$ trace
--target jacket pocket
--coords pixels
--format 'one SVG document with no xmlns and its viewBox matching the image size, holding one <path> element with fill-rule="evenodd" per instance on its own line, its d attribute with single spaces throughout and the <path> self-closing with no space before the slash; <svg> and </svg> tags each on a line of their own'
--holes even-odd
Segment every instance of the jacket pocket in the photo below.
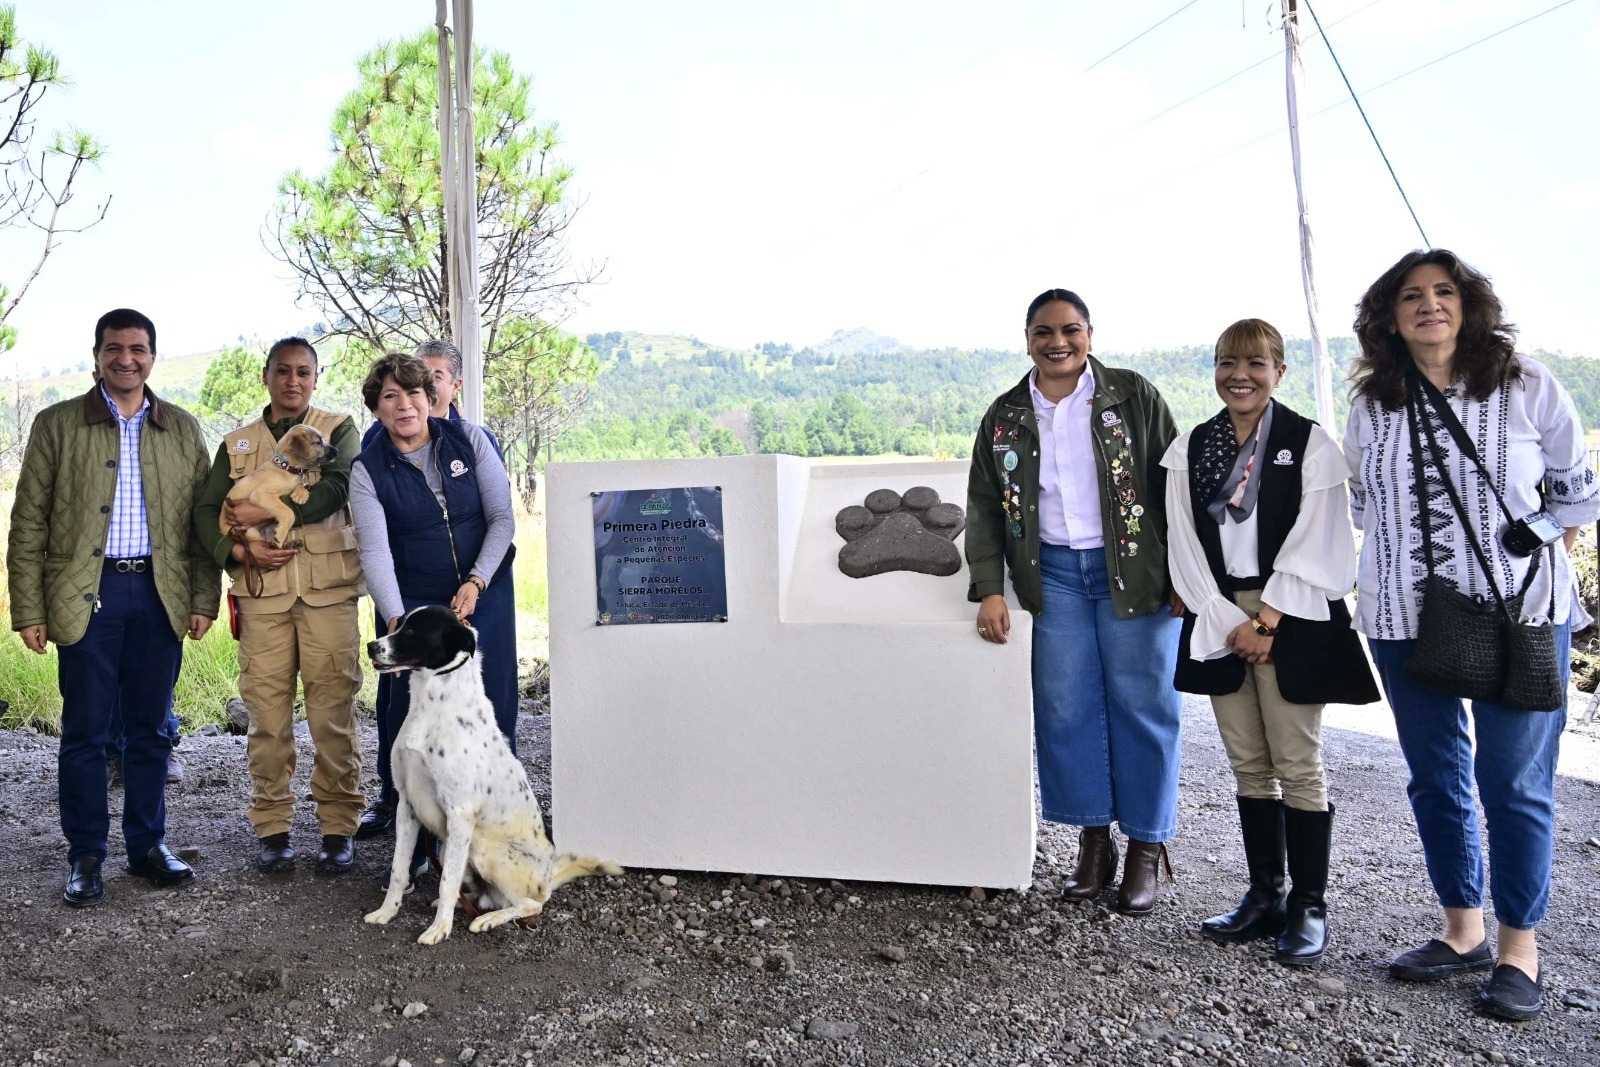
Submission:
<svg viewBox="0 0 1600 1067">
<path fill-rule="evenodd" d="M 359 554 L 359 543 L 355 528 L 348 525 L 332 530 L 305 530 L 303 549 L 309 556 L 312 586 L 316 589 L 331 589 L 351 586 L 360 582 L 362 576 Z"/>
</svg>

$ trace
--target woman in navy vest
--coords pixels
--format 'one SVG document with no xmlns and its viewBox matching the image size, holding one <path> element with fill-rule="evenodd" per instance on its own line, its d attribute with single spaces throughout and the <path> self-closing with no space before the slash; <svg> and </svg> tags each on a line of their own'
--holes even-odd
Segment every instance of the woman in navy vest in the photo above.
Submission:
<svg viewBox="0 0 1600 1067">
<path fill-rule="evenodd" d="M 476 628 L 484 683 L 499 725 L 513 751 L 518 704 L 515 610 L 510 574 L 514 521 L 508 476 L 482 428 L 428 415 L 437 392 L 431 367 L 416 355 L 388 354 L 375 362 L 362 385 L 363 399 L 385 430 L 357 458 L 352 468 L 350 504 L 360 538 L 363 569 L 375 607 L 392 632 L 405 612 L 430 604 L 449 605 Z M 379 713 L 385 719 L 387 739 L 394 739 L 410 705 L 407 676 L 397 676 Z M 386 797 L 394 791 L 388 750 L 379 751 L 379 769 Z"/>
<path fill-rule="evenodd" d="M 1343 598 L 1354 585 L 1356 559 L 1346 486 L 1348 471 L 1339 446 L 1324 429 L 1271 398 L 1285 371 L 1283 340 L 1274 326 L 1249 318 L 1225 329 L 1215 346 L 1214 385 L 1225 406 L 1219 414 L 1173 442 L 1165 456 L 1172 576 L 1186 607 L 1174 683 L 1180 691 L 1209 695 L 1234 774 L 1250 887 L 1236 909 L 1202 922 L 1202 934 L 1221 943 L 1276 937 L 1275 958 L 1281 963 L 1306 966 L 1320 961 L 1328 943 L 1324 897 L 1328 875 L 1333 813 L 1322 768 L 1320 722 L 1324 703 L 1368 703 L 1379 698 Z"/>
</svg>

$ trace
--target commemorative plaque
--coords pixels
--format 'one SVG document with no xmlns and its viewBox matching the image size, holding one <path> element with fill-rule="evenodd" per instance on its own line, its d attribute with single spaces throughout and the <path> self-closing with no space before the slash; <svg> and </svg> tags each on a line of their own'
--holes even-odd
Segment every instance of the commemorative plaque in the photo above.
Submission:
<svg viewBox="0 0 1600 1067">
<path fill-rule="evenodd" d="M 651 623 L 713 622 L 727 621 L 727 597 L 721 486 L 597 492 L 592 494 L 597 584 L 597 624 L 604 625 Z"/>
</svg>

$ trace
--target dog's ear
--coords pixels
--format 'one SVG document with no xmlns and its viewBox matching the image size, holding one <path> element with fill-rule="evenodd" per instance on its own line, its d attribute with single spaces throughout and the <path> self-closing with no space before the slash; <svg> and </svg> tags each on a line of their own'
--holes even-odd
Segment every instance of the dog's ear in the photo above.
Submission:
<svg viewBox="0 0 1600 1067">
<path fill-rule="evenodd" d="M 456 625 L 449 630 L 446 635 L 446 646 L 453 653 L 463 653 L 470 657 L 476 650 L 476 636 L 474 631 L 464 622 L 458 620 Z"/>
<path fill-rule="evenodd" d="M 548 893 L 552 893 L 562 885 L 580 878 L 599 875 L 618 875 L 624 873 L 624 869 L 614 862 L 593 857 L 582 857 L 569 853 L 562 853 L 555 858 L 551 875 L 546 888 Z"/>
</svg>

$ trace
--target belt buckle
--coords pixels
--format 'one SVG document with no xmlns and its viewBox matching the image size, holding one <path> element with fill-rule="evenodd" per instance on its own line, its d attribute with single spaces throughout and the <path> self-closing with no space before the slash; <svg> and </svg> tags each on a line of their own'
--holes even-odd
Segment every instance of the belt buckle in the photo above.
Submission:
<svg viewBox="0 0 1600 1067">
<path fill-rule="evenodd" d="M 117 573 L 144 573 L 147 567 L 145 559 L 140 558 L 115 560 L 115 569 Z"/>
</svg>

